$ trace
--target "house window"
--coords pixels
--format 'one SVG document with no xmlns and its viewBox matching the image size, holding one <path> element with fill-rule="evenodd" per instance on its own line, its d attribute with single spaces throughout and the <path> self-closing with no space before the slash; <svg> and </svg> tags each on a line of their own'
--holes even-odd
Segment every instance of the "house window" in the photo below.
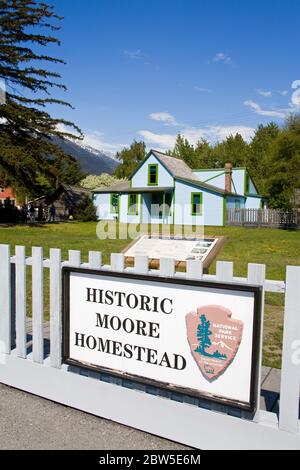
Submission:
<svg viewBox="0 0 300 470">
<path fill-rule="evenodd" d="M 138 213 L 138 195 L 136 194 L 129 194 L 128 197 L 128 214 L 133 215 L 137 215 Z"/>
<path fill-rule="evenodd" d="M 240 209 L 240 200 L 239 199 L 235 199 L 235 209 Z"/>
<path fill-rule="evenodd" d="M 111 194 L 110 206 L 111 208 L 111 213 L 118 214 L 119 210 L 119 194 Z"/>
<path fill-rule="evenodd" d="M 156 164 L 152 164 L 148 165 L 148 185 L 153 186 L 157 185 L 158 183 L 158 165 Z"/>
<path fill-rule="evenodd" d="M 202 193 L 192 193 L 191 196 L 191 211 L 192 215 L 202 215 Z"/>
</svg>

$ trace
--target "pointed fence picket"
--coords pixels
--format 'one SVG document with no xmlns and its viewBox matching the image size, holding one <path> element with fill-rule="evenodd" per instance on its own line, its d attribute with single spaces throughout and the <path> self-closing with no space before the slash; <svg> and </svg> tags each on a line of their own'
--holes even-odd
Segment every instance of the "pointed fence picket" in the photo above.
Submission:
<svg viewBox="0 0 300 470">
<path fill-rule="evenodd" d="M 247 278 L 235 277 L 233 262 L 216 262 L 216 275 L 203 274 L 202 262 L 195 260 L 188 260 L 185 273 L 175 271 L 174 259 L 161 258 L 159 271 L 149 269 L 148 256 L 136 256 L 133 269 L 125 267 L 124 254 L 111 254 L 111 265 L 102 265 L 102 255 L 98 252 L 89 252 L 87 263 L 81 263 L 81 251 L 69 250 L 68 261 L 62 261 L 61 249 L 50 249 L 49 259 L 44 259 L 42 247 L 33 247 L 31 257 L 25 257 L 25 247 L 17 246 L 13 256 L 8 245 L 0 245 L 0 382 L 125 424 L 200 448 L 237 448 L 300 448 L 299 405 L 300 365 L 300 267 L 287 267 L 286 281 L 265 280 L 266 265 L 249 264 Z M 184 403 L 180 403 L 103 382 L 72 373 L 66 366 L 62 366 L 61 348 L 62 334 L 62 266 L 110 270 L 118 272 L 128 271 L 143 275 L 157 275 L 167 278 L 177 278 L 213 280 L 231 283 L 246 283 L 264 286 L 264 292 L 285 293 L 285 306 L 279 417 L 269 412 L 259 411 L 254 418 L 254 422 L 228 415 L 223 406 L 213 405 L 209 411 Z M 50 270 L 50 356 L 44 360 L 43 316 L 44 312 L 44 269 Z M 26 266 L 32 266 L 32 354 L 26 354 L 26 303 L 27 299 Z M 14 313 L 16 343 L 13 349 L 11 320 Z M 154 425 L 153 416 L 159 416 L 161 425 L 158 430 Z M 193 415 L 198 420 L 195 429 L 191 424 Z M 15 299 L 15 314 L 13 311 L 12 298 Z M 119 408 L 123 399 L 126 407 Z M 261 368 L 261 357 L 259 359 L 259 376 Z"/>
</svg>

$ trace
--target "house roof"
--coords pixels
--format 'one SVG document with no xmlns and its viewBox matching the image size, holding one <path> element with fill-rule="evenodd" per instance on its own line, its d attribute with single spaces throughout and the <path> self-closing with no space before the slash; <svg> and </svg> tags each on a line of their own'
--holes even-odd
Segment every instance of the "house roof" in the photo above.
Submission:
<svg viewBox="0 0 300 470">
<path fill-rule="evenodd" d="M 92 197 L 92 191 L 82 187 L 64 184 L 60 184 L 58 188 L 54 192 L 35 199 L 28 203 L 43 203 L 48 204 L 56 200 L 56 199 L 63 190 L 66 193 L 69 201 L 74 203 L 78 203 L 82 198 L 85 195 Z"/>
<path fill-rule="evenodd" d="M 167 155 L 161 152 L 155 150 L 151 150 L 151 152 L 156 158 L 162 162 L 162 163 L 169 171 L 174 177 L 180 177 L 190 179 L 194 179 L 194 175 L 192 171 L 189 167 L 182 159 L 172 156 Z"/>
<path fill-rule="evenodd" d="M 221 195 L 233 195 L 239 197 L 245 197 L 236 193 L 229 193 L 215 186 L 203 182 L 198 179 L 196 179 L 193 172 L 183 160 L 176 157 L 170 156 L 156 150 L 151 150 L 148 155 L 147 159 L 150 155 L 154 155 L 176 180 L 182 181 Z M 130 181 L 121 182 L 109 187 L 100 188 L 99 190 L 95 190 L 94 193 L 119 193 L 123 192 L 128 193 L 153 192 L 169 192 L 173 190 L 173 187 L 138 187 L 132 188 L 130 182 Z M 143 164 L 146 160 L 143 160 L 131 176 L 132 177 Z"/>
<path fill-rule="evenodd" d="M 132 188 L 129 181 L 119 183 L 110 187 L 103 187 L 98 190 L 94 191 L 94 194 L 109 193 L 129 193 L 162 192 L 170 192 L 174 190 L 174 187 L 140 187 L 136 187 Z M 231 195 L 237 197 L 243 197 L 245 196 L 234 193 L 228 193 L 221 189 L 198 180 L 185 178 L 175 177 L 176 180 L 184 182 L 189 183 L 200 188 L 222 195 Z"/>
<path fill-rule="evenodd" d="M 225 195 L 245 198 L 245 196 L 234 192 L 227 192 L 213 185 L 201 181 L 195 177 L 194 172 L 198 170 L 192 170 L 182 159 L 172 156 L 167 155 L 157 150 L 151 150 L 145 160 L 142 161 L 132 174 L 130 180 L 138 170 L 144 163 L 150 155 L 154 155 L 176 180 L 188 183 L 198 187 L 215 193 L 223 196 Z M 123 193 L 121 192 L 129 193 L 152 192 L 169 192 L 173 190 L 173 187 L 138 187 L 132 188 L 130 182 L 130 181 L 121 182 L 109 187 L 100 188 L 99 190 L 95 190 L 94 193 Z M 216 168 L 216 171 L 221 170 Z"/>
<path fill-rule="evenodd" d="M 150 153 L 154 155 L 169 171 L 174 177 L 176 179 L 188 182 L 204 189 L 223 195 L 233 195 L 239 197 L 243 197 L 242 195 L 235 193 L 229 193 L 213 185 L 205 183 L 196 179 L 193 170 L 181 159 L 175 157 L 169 156 L 161 152 L 152 149 Z"/>
<path fill-rule="evenodd" d="M 120 182 L 108 187 L 102 187 L 93 191 L 95 193 L 101 193 L 114 192 L 116 193 L 121 192 L 125 192 L 130 189 L 130 182 L 128 181 L 122 181 Z"/>
<path fill-rule="evenodd" d="M 161 161 L 164 165 L 176 179 L 187 182 L 207 190 L 223 195 L 233 195 L 239 197 L 245 197 L 241 195 L 236 193 L 229 193 L 213 185 L 208 184 L 201 181 L 195 178 L 194 173 L 183 160 L 175 157 L 169 156 L 153 149 L 151 152 L 157 159 Z"/>
<path fill-rule="evenodd" d="M 80 186 L 76 186 L 64 184 L 61 184 L 60 187 L 72 195 L 77 196 L 86 194 L 87 195 L 91 195 L 92 192 L 88 189 L 84 188 Z M 59 187 L 58 189 L 60 189 Z"/>
<path fill-rule="evenodd" d="M 242 195 L 237 193 L 227 192 L 217 187 L 203 182 L 198 180 L 185 178 L 176 178 L 177 180 L 189 183 L 193 185 L 207 190 L 224 196 L 225 195 L 237 197 L 241 197 L 245 198 L 246 197 Z"/>
<path fill-rule="evenodd" d="M 136 187 L 132 188 L 129 181 L 127 182 L 122 182 L 109 187 L 104 187 L 94 191 L 94 194 L 105 193 L 120 193 L 124 192 L 125 193 L 158 192 L 169 192 L 173 191 L 174 187 L 173 186 L 169 187 Z"/>
</svg>

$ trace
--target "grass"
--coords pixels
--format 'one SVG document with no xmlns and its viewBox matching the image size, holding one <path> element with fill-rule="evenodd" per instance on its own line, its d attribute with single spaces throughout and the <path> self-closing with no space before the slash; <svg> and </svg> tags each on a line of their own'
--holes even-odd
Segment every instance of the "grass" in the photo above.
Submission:
<svg viewBox="0 0 300 470">
<path fill-rule="evenodd" d="M 285 280 L 286 265 L 300 265 L 300 231 L 289 231 L 273 229 L 233 227 L 206 227 L 204 236 L 226 236 L 227 240 L 217 259 L 234 262 L 234 274 L 238 276 L 247 276 L 247 263 L 259 263 L 266 264 L 266 274 L 268 279 Z M 42 246 L 44 250 L 44 256 L 47 257 L 49 253 L 49 248 L 62 248 L 63 259 L 67 259 L 67 253 L 69 249 L 76 250 L 81 250 L 83 261 L 87 261 L 89 251 L 101 251 L 103 255 L 103 263 L 109 262 L 109 255 L 113 252 L 120 252 L 129 243 L 130 239 L 100 240 L 96 237 L 96 223 L 81 223 L 72 222 L 64 224 L 51 224 L 39 226 L 0 227 L 0 243 L 10 244 L 12 248 L 16 245 L 26 245 L 28 256 L 32 246 Z M 263 361 L 265 366 L 280 367 L 281 361 L 282 332 L 283 328 L 283 294 L 266 294 L 264 337 L 264 354 Z M 49 281 L 46 269 L 45 278 L 45 319 L 49 314 Z M 28 268 L 28 312 L 30 315 L 31 303 L 30 268 Z M 215 262 L 211 267 L 210 272 L 215 273 Z M 142 227 L 145 232 L 147 227 Z"/>
</svg>

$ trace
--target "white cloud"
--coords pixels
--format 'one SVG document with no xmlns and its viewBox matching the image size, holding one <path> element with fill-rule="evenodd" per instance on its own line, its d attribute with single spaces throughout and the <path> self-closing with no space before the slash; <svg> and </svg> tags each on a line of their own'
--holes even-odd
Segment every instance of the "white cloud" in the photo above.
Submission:
<svg viewBox="0 0 300 470">
<path fill-rule="evenodd" d="M 281 90 L 277 92 L 279 93 L 279 94 L 283 96 L 287 96 L 288 94 L 288 90 Z"/>
<path fill-rule="evenodd" d="M 162 122 L 166 125 L 172 125 L 170 126 L 176 125 L 174 126 L 178 125 L 178 124 L 174 116 L 167 112 L 157 112 L 155 113 L 151 113 L 149 116 L 150 119 L 157 121 Z"/>
<path fill-rule="evenodd" d="M 237 133 L 241 134 L 245 140 L 249 141 L 255 132 L 254 128 L 243 126 L 209 126 L 202 128 L 192 127 L 186 126 L 181 130 L 181 134 L 188 139 L 191 144 L 196 144 L 200 139 L 205 139 L 212 143 L 220 141 L 231 135 L 235 135 Z M 164 150 L 170 149 L 173 147 L 176 140 L 177 134 L 162 134 L 154 133 L 148 130 L 140 130 L 138 133 L 145 141 L 150 146 L 158 146 L 159 149 Z"/>
<path fill-rule="evenodd" d="M 123 51 L 124 55 L 128 57 L 133 60 L 138 60 L 143 58 L 144 57 L 142 52 L 141 49 L 137 49 L 135 50 L 125 50 Z"/>
<path fill-rule="evenodd" d="M 251 139 L 255 131 L 255 129 L 251 127 L 243 126 L 235 125 L 237 126 L 210 126 L 207 130 L 207 140 L 214 142 L 214 141 L 218 141 L 222 140 L 231 135 L 240 134 L 247 142 Z"/>
<path fill-rule="evenodd" d="M 258 89 L 256 90 L 258 94 L 264 97 L 270 97 L 272 96 L 272 92 L 270 91 L 266 91 L 262 89 Z"/>
<path fill-rule="evenodd" d="M 262 109 L 260 105 L 257 103 L 251 100 L 245 100 L 244 105 L 249 107 L 259 115 L 268 117 L 272 117 L 285 118 L 287 114 L 287 110 L 282 109 L 278 110 L 270 110 Z"/>
<path fill-rule="evenodd" d="M 173 147 L 176 139 L 177 134 L 157 134 L 147 130 L 142 130 L 138 131 L 138 133 L 145 141 L 146 143 L 150 144 L 154 144 L 158 146 L 160 148 L 165 150 L 169 149 Z"/>
<path fill-rule="evenodd" d="M 232 65 L 232 60 L 230 56 L 223 52 L 218 52 L 213 58 L 213 62 L 224 63 L 222 64 L 228 65 Z"/>
<path fill-rule="evenodd" d="M 95 149 L 100 150 L 111 153 L 115 153 L 120 150 L 126 146 L 126 144 L 118 144 L 110 143 L 106 142 L 103 138 L 104 134 L 98 131 L 90 131 L 85 133 L 84 134 L 84 138 L 82 142 L 83 144 L 91 147 Z"/>
<path fill-rule="evenodd" d="M 200 87 L 196 85 L 195 87 L 194 85 L 194 90 L 198 91 L 199 92 L 211 92 L 211 90 L 207 88 L 203 87 Z"/>
</svg>

